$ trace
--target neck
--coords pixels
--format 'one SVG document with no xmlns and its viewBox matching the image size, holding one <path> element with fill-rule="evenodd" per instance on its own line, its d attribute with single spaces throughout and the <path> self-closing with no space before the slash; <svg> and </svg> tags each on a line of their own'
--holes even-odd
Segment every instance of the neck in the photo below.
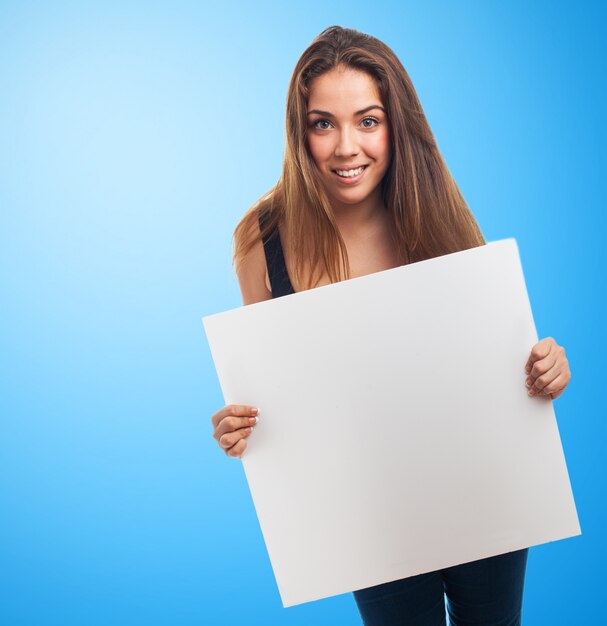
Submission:
<svg viewBox="0 0 607 626">
<path fill-rule="evenodd" d="M 387 215 L 387 211 L 381 199 L 380 193 L 375 193 L 363 202 L 358 204 L 345 204 L 332 202 L 332 207 L 335 220 L 343 237 L 356 234 L 383 221 Z"/>
</svg>

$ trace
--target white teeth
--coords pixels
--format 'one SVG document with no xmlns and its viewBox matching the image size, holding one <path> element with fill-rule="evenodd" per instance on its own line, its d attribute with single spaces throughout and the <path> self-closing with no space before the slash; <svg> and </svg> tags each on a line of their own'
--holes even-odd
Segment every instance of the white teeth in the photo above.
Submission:
<svg viewBox="0 0 607 626">
<path fill-rule="evenodd" d="M 334 170 L 338 173 L 337 174 L 343 177 L 352 177 L 357 175 L 361 173 L 365 169 L 365 165 L 353 170 Z"/>
</svg>

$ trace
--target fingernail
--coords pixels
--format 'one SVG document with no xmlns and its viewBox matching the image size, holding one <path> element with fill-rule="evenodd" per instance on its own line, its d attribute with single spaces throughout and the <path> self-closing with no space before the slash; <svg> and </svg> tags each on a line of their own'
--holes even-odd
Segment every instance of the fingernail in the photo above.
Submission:
<svg viewBox="0 0 607 626">
<path fill-rule="evenodd" d="M 258 422 L 258 418 L 256 417 L 252 417 L 248 419 L 251 424 L 256 424 Z"/>
<path fill-rule="evenodd" d="M 251 409 L 254 414 L 257 415 L 259 414 L 259 409 L 257 408 L 253 408 Z"/>
<path fill-rule="evenodd" d="M 528 391 L 528 395 L 531 396 L 532 396 L 536 393 L 535 392 L 533 389 L 529 389 Z"/>
</svg>

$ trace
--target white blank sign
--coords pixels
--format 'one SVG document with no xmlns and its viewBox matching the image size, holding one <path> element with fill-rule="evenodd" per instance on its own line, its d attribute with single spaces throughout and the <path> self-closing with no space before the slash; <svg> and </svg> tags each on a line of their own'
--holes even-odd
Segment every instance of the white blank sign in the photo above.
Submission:
<svg viewBox="0 0 607 626">
<path fill-rule="evenodd" d="M 282 600 L 285 607 L 580 534 L 580 528 L 551 399 L 526 395 L 524 366 L 537 337 L 515 239 L 506 240 L 208 316 L 203 322 L 226 403 L 257 405 L 261 413 L 242 461 Z"/>
</svg>

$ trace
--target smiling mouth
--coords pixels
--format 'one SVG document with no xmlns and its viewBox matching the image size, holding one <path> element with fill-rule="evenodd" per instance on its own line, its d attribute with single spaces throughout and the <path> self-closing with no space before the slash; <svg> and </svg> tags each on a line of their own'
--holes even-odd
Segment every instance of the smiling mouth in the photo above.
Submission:
<svg viewBox="0 0 607 626">
<path fill-rule="evenodd" d="M 351 169 L 333 169 L 332 171 L 342 178 L 351 178 L 355 177 L 359 175 L 366 169 L 367 165 L 364 165 L 357 168 Z"/>
</svg>

